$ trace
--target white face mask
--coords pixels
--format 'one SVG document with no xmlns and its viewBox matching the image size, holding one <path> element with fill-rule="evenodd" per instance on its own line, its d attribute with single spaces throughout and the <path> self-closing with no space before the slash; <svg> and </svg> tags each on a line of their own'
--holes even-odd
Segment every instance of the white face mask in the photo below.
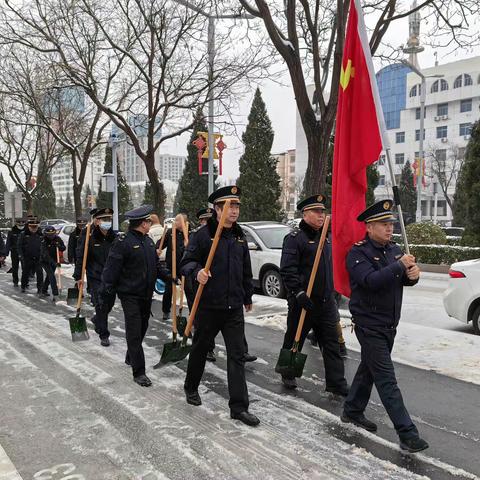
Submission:
<svg viewBox="0 0 480 480">
<path fill-rule="evenodd" d="M 99 225 L 102 230 L 109 230 L 112 226 L 112 222 L 105 221 L 100 222 L 100 225 Z"/>
</svg>

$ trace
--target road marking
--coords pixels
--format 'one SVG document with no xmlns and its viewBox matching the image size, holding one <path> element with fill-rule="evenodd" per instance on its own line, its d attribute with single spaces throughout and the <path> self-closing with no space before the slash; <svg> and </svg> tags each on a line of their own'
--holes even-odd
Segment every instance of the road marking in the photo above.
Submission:
<svg viewBox="0 0 480 480">
<path fill-rule="evenodd" d="M 23 480 L 8 456 L 0 444 L 0 480 Z"/>
</svg>

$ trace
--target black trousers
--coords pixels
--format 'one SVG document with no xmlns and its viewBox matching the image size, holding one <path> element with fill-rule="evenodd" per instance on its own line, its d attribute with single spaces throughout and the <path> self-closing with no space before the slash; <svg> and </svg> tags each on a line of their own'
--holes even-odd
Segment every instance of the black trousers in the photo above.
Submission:
<svg viewBox="0 0 480 480">
<path fill-rule="evenodd" d="M 347 386 L 344 371 L 344 364 L 340 354 L 340 350 L 337 331 L 338 313 L 336 304 L 333 297 L 324 300 L 312 297 L 315 307 L 313 311 L 307 312 L 301 336 L 299 349 L 301 350 L 308 332 L 313 329 L 318 342 L 321 346 L 324 363 L 326 388 L 343 388 Z M 288 302 L 287 330 L 285 334 L 282 348 L 287 349 L 292 348 L 294 341 L 301 312 L 301 308 L 294 298 L 290 298 Z"/>
<path fill-rule="evenodd" d="M 164 313 L 168 313 L 171 311 L 172 301 L 172 282 L 166 282 L 165 285 L 165 289 L 162 300 L 162 312 Z"/>
<path fill-rule="evenodd" d="M 397 383 L 391 353 L 396 333 L 396 329 L 368 329 L 357 325 L 354 330 L 361 347 L 361 361 L 353 381 L 347 398 L 344 405 L 345 413 L 353 418 L 357 417 L 363 413 L 369 401 L 373 384 L 375 384 L 381 400 L 398 434 L 401 439 L 418 437 L 418 431 L 405 407 L 402 395 Z"/>
<path fill-rule="evenodd" d="M 36 277 L 37 288 L 38 292 L 41 292 L 43 281 L 43 270 L 39 258 L 25 257 L 23 261 L 22 266 L 21 287 L 24 288 L 28 287 L 29 283 L 30 276 L 35 273 Z"/>
<path fill-rule="evenodd" d="M 18 274 L 20 262 L 19 257 L 17 252 L 13 251 L 12 250 L 10 254 L 11 260 L 11 267 L 12 279 L 14 284 L 17 285 L 19 281 L 19 272 Z"/>
<path fill-rule="evenodd" d="M 59 295 L 58 287 L 56 278 L 55 273 L 56 265 L 55 267 L 51 264 L 42 263 L 42 266 L 45 272 L 45 279 L 42 286 L 42 293 L 48 293 L 48 287 L 51 285 L 52 295 L 57 296 Z"/>
<path fill-rule="evenodd" d="M 132 367 L 133 375 L 135 377 L 145 374 L 145 358 L 142 343 L 148 328 L 149 319 L 151 311 L 152 298 L 144 298 L 129 296 L 122 296 L 120 299 L 124 313 L 127 348 L 126 360 L 129 361 Z"/>
<path fill-rule="evenodd" d="M 100 300 L 100 292 L 101 282 L 91 278 L 87 280 L 90 287 L 90 293 L 95 310 L 95 314 L 91 319 L 95 326 L 95 331 L 101 339 L 109 338 L 110 334 L 108 327 L 108 316 L 112 309 L 115 303 L 115 296 L 111 297 L 108 297 L 108 301 L 104 298 Z"/>
<path fill-rule="evenodd" d="M 245 345 L 244 340 L 244 323 L 243 308 L 232 310 L 199 310 L 197 314 L 197 325 L 195 330 L 192 348 L 189 358 L 186 377 L 184 386 L 187 391 L 196 391 L 203 375 L 206 361 L 206 356 L 216 335 L 221 331 L 224 339 L 227 355 L 227 373 L 229 394 L 230 398 L 229 405 L 231 412 L 238 413 L 248 410 L 249 403 L 244 364 Z"/>
</svg>

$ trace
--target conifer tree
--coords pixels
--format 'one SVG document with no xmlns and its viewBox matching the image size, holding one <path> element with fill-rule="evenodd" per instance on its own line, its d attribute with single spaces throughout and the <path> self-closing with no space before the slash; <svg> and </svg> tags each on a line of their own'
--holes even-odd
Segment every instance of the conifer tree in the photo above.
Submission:
<svg viewBox="0 0 480 480">
<path fill-rule="evenodd" d="M 38 189 L 36 190 L 34 199 L 33 200 L 33 213 L 41 219 L 57 218 L 56 198 L 50 174 L 47 174 Z"/>
<path fill-rule="evenodd" d="M 277 161 L 271 154 L 271 150 L 274 134 L 260 90 L 257 87 L 249 115 L 247 128 L 241 137 L 245 147 L 244 153 L 240 159 L 240 175 L 237 183 L 242 193 L 241 221 L 263 220 L 280 220 L 282 216 L 279 200 L 281 191 L 280 178 L 276 170 Z"/>
<path fill-rule="evenodd" d="M 5 204 L 4 197 L 5 193 L 8 193 L 8 189 L 4 180 L 3 174 L 0 171 L 0 226 L 5 227 L 9 224 L 9 220 L 5 216 Z M 21 216 L 21 213 L 20 215 L 17 216 Z"/>
<path fill-rule="evenodd" d="M 75 211 L 72 199 L 70 192 L 68 192 L 65 201 L 64 207 L 64 211 L 65 219 L 73 222 L 75 219 Z"/>
<path fill-rule="evenodd" d="M 366 176 L 367 174 L 367 181 L 366 204 L 367 206 L 371 205 L 375 203 L 375 199 L 374 190 L 378 186 L 379 180 L 379 175 L 377 167 L 375 163 L 367 166 Z"/>
<path fill-rule="evenodd" d="M 412 223 L 415 219 L 417 201 L 417 197 L 412 168 L 410 162 L 407 160 L 402 170 L 399 185 L 399 191 L 402 209 L 403 213 L 404 213 L 405 223 Z"/>
</svg>

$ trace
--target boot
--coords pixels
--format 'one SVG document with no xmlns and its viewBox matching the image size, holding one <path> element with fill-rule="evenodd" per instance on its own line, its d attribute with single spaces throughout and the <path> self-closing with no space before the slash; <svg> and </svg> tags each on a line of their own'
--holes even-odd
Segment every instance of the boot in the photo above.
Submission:
<svg viewBox="0 0 480 480">
<path fill-rule="evenodd" d="M 104 338 L 101 338 L 100 341 L 101 346 L 107 347 L 110 346 L 110 341 L 108 337 Z"/>
<path fill-rule="evenodd" d="M 134 377 L 134 382 L 138 384 L 143 387 L 150 387 L 152 384 L 151 380 L 144 374 L 136 377 Z"/>
<path fill-rule="evenodd" d="M 297 388 L 297 383 L 295 378 L 291 378 L 283 376 L 282 377 L 282 382 L 284 386 L 288 389 L 292 390 Z"/>
<path fill-rule="evenodd" d="M 184 388 L 187 403 L 194 406 L 198 406 L 202 405 L 201 397 L 200 396 L 197 390 L 193 391 L 188 391 Z"/>
<path fill-rule="evenodd" d="M 232 419 L 236 419 L 249 426 L 257 426 L 260 422 L 260 420 L 254 415 L 250 413 L 246 410 L 246 411 L 236 413 L 232 412 L 231 413 L 230 415 Z"/>
<path fill-rule="evenodd" d="M 244 361 L 247 362 L 253 362 L 257 360 L 257 356 L 249 354 L 247 351 L 244 355 Z"/>
<path fill-rule="evenodd" d="M 355 417 L 351 417 L 345 413 L 345 410 L 340 417 L 342 422 L 347 423 L 351 423 L 364 429 L 370 432 L 374 432 L 377 431 L 377 425 L 373 422 L 369 420 L 362 414 Z"/>
<path fill-rule="evenodd" d="M 412 438 L 400 439 L 400 446 L 402 450 L 406 450 L 411 453 L 419 452 L 428 448 L 429 444 L 424 440 L 419 437 L 414 437 Z"/>
</svg>

